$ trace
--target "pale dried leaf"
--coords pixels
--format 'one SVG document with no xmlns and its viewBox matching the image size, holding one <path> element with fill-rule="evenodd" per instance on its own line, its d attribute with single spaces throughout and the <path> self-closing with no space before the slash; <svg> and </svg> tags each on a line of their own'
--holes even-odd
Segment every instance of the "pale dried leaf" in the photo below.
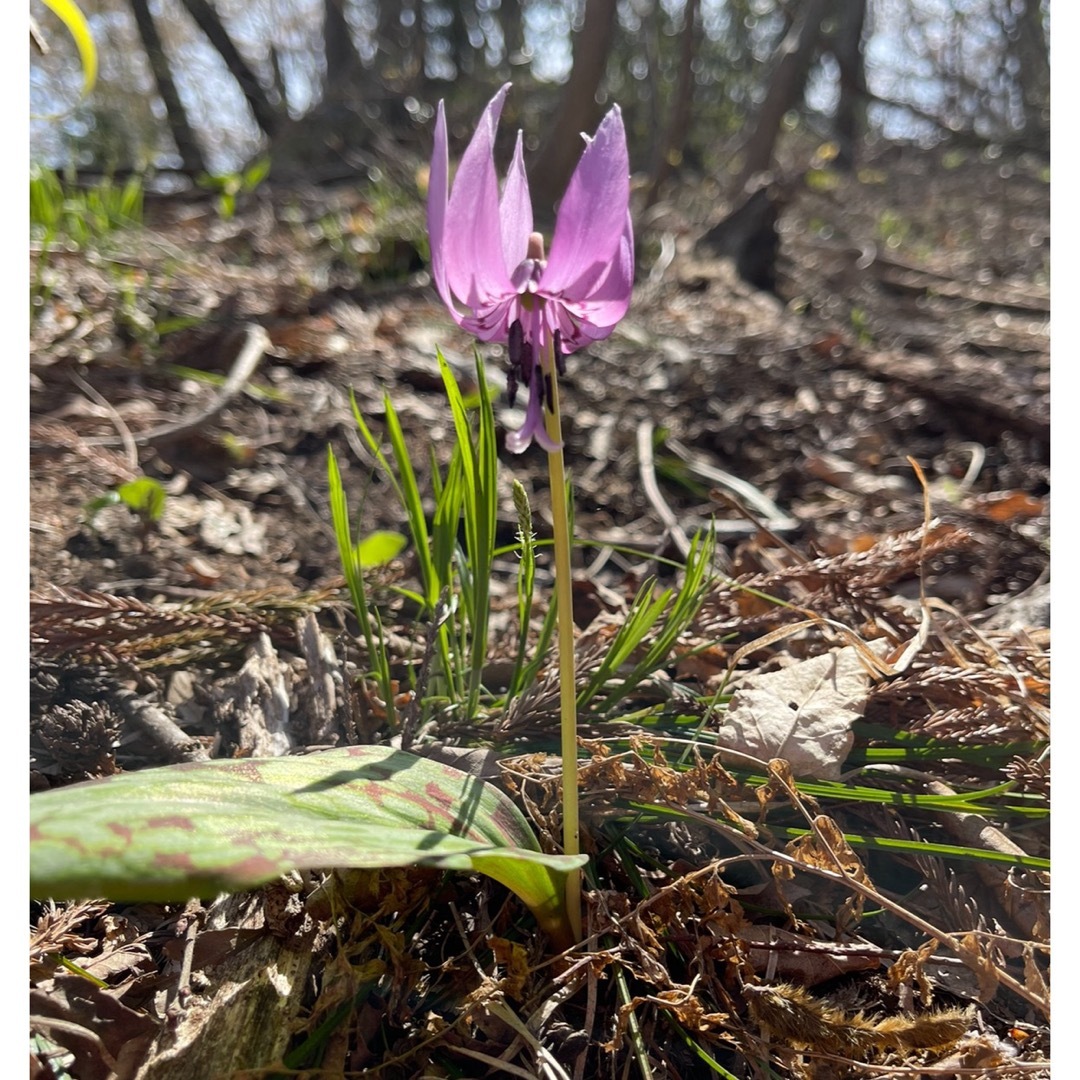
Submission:
<svg viewBox="0 0 1080 1080">
<path fill-rule="evenodd" d="M 796 776 L 817 779 L 837 779 L 854 739 L 850 726 L 860 715 L 868 690 L 870 676 L 855 647 L 848 646 L 827 654 L 802 661 L 778 671 L 744 678 L 732 698 L 719 733 L 719 746 L 763 759 L 781 758 L 787 761 Z"/>
</svg>

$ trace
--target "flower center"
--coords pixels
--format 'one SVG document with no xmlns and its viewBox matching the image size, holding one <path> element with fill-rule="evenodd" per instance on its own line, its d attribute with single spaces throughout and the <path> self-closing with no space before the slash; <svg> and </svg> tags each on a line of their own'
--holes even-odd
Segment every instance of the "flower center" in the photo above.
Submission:
<svg viewBox="0 0 1080 1080">
<path fill-rule="evenodd" d="M 541 276 L 546 265 L 543 235 L 537 231 L 529 234 L 526 258 L 515 270 L 511 278 L 514 289 L 521 295 L 524 306 L 531 311 L 531 297 L 537 290 Z"/>
</svg>

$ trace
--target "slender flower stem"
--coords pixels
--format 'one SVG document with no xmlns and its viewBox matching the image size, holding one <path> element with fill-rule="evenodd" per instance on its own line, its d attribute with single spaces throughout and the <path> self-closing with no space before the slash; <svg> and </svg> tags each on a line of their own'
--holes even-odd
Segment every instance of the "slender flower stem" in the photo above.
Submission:
<svg viewBox="0 0 1080 1080">
<path fill-rule="evenodd" d="M 563 854 L 578 854 L 580 850 L 578 791 L 576 698 L 571 565 L 571 545 L 562 441 L 557 369 L 553 344 L 549 344 L 533 377 L 545 379 L 545 426 L 552 443 L 560 448 L 548 453 L 555 559 L 561 718 L 561 754 L 563 766 Z M 576 941 L 582 938 L 581 871 L 576 869 L 568 875 L 566 890 L 567 910 Z"/>
</svg>

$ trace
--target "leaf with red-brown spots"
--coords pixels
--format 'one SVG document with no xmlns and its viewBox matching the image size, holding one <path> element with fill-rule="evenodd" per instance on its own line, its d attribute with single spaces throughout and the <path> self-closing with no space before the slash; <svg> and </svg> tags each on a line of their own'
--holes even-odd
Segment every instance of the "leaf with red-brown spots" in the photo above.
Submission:
<svg viewBox="0 0 1080 1080">
<path fill-rule="evenodd" d="M 297 757 L 216 761 L 145 770 L 40 793 L 31 797 L 31 892 L 34 897 L 73 898 L 101 896 L 116 900 L 178 900 L 259 886 L 292 869 L 392 867 L 414 865 L 483 872 L 513 890 L 558 941 L 567 935 L 564 901 L 566 874 L 587 858 L 543 854 L 520 810 L 498 789 L 452 767 L 387 747 L 357 746 Z"/>
</svg>

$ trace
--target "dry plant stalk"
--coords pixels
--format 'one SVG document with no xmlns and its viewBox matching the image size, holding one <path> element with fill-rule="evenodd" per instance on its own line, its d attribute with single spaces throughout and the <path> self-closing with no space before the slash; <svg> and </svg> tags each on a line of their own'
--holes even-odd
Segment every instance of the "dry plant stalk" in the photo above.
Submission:
<svg viewBox="0 0 1080 1080">
<path fill-rule="evenodd" d="M 879 614 L 887 587 L 917 573 L 924 560 L 968 550 L 974 542 L 969 533 L 936 520 L 921 528 L 883 538 L 869 549 L 802 562 L 766 573 L 752 574 L 718 582 L 707 595 L 692 628 L 703 637 L 718 637 L 729 632 L 758 633 L 762 628 L 804 617 L 808 608 L 822 612 L 838 608 L 837 615 L 862 617 Z M 785 603 L 776 605 L 753 594 L 760 593 L 781 598 Z M 887 613 L 892 622 L 905 618 L 894 608 Z"/>
<path fill-rule="evenodd" d="M 890 1051 L 906 1052 L 918 1049 L 948 1049 L 964 1036 L 972 1020 L 971 1013 L 959 1010 L 942 1010 L 914 1016 L 890 1016 L 879 1019 L 867 1017 L 862 1011 L 852 1014 L 838 1008 L 800 988 L 789 984 L 744 987 L 749 1012 L 760 1027 L 765 1038 L 792 1048 L 839 1056 L 863 1059 L 875 1053 Z"/>
<path fill-rule="evenodd" d="M 62 659 L 113 665 L 131 663 L 142 669 L 169 667 L 221 656 L 247 647 L 258 633 L 265 632 L 288 644 L 294 643 L 294 620 L 331 604 L 336 594 L 331 590 L 285 595 L 269 590 L 218 593 L 209 599 L 174 605 L 154 605 L 135 598 L 92 591 L 54 588 L 51 593 L 32 596 L 30 606 L 31 648 L 38 659 Z"/>
</svg>

